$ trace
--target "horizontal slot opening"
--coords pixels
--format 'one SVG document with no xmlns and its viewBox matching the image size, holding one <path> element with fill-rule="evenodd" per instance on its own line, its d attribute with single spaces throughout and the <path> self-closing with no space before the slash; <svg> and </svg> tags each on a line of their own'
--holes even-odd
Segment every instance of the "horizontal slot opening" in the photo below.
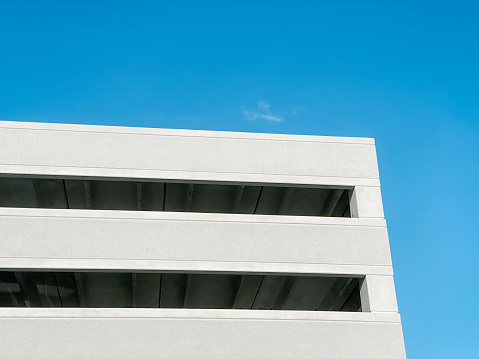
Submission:
<svg viewBox="0 0 479 359">
<path fill-rule="evenodd" d="M 183 272 L 138 272 L 134 273 L 116 272 L 52 272 L 0 271 L 0 307 L 75 307 L 98 308 L 186 308 L 219 309 L 288 310 L 315 311 L 339 311 L 356 312 L 361 311 L 360 286 L 362 279 L 357 277 L 311 276 L 302 275 L 266 274 Z"/>
<path fill-rule="evenodd" d="M 156 182 L 125 180 L 55 178 L 13 177 L 0 177 L 0 207 L 43 208 L 72 209 L 153 211 L 220 213 L 254 214 L 261 215 L 315 216 L 334 217 L 351 217 L 350 202 L 352 189 L 345 188 L 321 187 L 238 183 L 192 182 L 169 181 L 165 182 Z"/>
</svg>

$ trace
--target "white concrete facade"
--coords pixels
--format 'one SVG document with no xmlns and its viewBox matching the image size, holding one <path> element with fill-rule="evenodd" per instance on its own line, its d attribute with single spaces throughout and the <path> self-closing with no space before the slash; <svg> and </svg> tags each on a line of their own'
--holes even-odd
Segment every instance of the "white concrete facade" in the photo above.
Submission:
<svg viewBox="0 0 479 359">
<path fill-rule="evenodd" d="M 323 137 L 51 124 L 0 122 L 0 176 L 142 181 L 191 181 L 201 183 L 239 183 L 350 189 L 350 217 L 263 215 L 228 213 L 156 212 L 113 210 L 28 208 L 0 208 L 0 270 L 61 271 L 116 271 L 287 274 L 361 277 L 361 312 L 270 310 L 132 308 L 0 308 L 1 356 L 7 358 L 282 358 L 406 358 L 396 299 L 386 222 L 384 218 L 374 140 L 362 138 Z"/>
</svg>

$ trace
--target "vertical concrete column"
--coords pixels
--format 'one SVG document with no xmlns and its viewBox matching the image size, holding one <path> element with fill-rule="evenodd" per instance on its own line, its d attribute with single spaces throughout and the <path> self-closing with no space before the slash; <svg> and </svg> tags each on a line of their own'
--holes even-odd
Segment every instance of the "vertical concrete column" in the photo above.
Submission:
<svg viewBox="0 0 479 359">
<path fill-rule="evenodd" d="M 398 312 L 397 302 L 393 276 L 377 275 L 367 275 L 363 281 L 360 293 L 363 312 Z"/>
<path fill-rule="evenodd" d="M 363 311 L 368 312 L 398 312 L 396 296 L 393 276 L 377 275 L 367 275 L 362 284 L 360 293 Z M 358 218 L 384 218 L 381 190 L 379 186 L 356 186 L 352 194 L 351 201 L 351 206 L 352 216 Z"/>
<path fill-rule="evenodd" d="M 384 218 L 383 206 L 382 201 L 381 190 L 379 186 L 375 187 L 365 186 L 355 186 L 351 199 L 351 205 L 352 217 L 361 218 Z"/>
</svg>

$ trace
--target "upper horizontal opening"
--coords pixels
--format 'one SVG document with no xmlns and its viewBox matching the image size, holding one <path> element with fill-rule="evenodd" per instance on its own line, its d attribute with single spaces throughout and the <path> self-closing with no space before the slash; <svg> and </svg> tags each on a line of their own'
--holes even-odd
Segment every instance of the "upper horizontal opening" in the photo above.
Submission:
<svg viewBox="0 0 479 359">
<path fill-rule="evenodd" d="M 237 183 L 191 182 L 178 181 L 156 182 L 125 180 L 54 178 L 0 177 L 0 207 L 118 210 L 135 210 L 156 211 L 222 213 L 304 216 L 351 217 L 350 204 L 351 190 L 342 188 L 306 187 L 283 185 Z"/>
<path fill-rule="evenodd" d="M 243 309 L 271 310 L 334 311 L 362 311 L 360 293 L 361 278 L 349 277 L 262 274 L 181 272 L 173 273 L 151 272 L 147 273 L 109 272 L 38 272 L 0 271 L 0 307 L 69 307 L 124 308 L 132 307 L 155 308 Z"/>
</svg>

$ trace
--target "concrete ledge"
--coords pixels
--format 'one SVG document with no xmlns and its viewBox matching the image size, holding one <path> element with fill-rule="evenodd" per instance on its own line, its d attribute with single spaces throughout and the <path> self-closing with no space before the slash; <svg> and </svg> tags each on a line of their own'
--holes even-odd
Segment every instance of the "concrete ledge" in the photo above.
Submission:
<svg viewBox="0 0 479 359">
<path fill-rule="evenodd" d="M 400 323 L 401 319 L 398 313 L 339 312 L 319 311 L 256 310 L 238 309 L 234 310 L 228 309 L 193 309 L 153 308 L 0 308 L 0 319 L 5 318 L 117 318 L 151 318 L 190 319 L 237 319 L 272 320 L 299 320 L 322 321 L 370 322 Z"/>
<path fill-rule="evenodd" d="M 155 211 L 131 211 L 109 210 L 87 210 L 65 209 L 27 208 L 18 208 L 0 207 L 0 217 L 16 217 L 20 216 L 33 217 L 56 218 L 92 218 L 138 220 L 170 220 L 210 222 L 228 222 L 286 224 L 303 224 L 325 226 L 325 225 L 346 226 L 386 227 L 386 220 L 383 218 L 356 218 L 334 217 L 294 216 L 263 215 L 241 214 L 217 213 L 177 212 Z"/>
<path fill-rule="evenodd" d="M 259 182 L 353 186 L 358 185 L 379 186 L 379 178 L 374 141 L 370 139 L 315 136 L 299 136 L 241 133 L 108 127 L 8 122 L 0 122 L 0 172 L 14 174 L 103 177 L 123 177 L 130 178 Z"/>
<path fill-rule="evenodd" d="M 315 312 L 312 319 L 304 318 L 304 313 L 286 313 L 275 319 L 272 312 L 263 313 L 250 311 L 237 311 L 234 318 L 229 311 L 183 311 L 149 310 L 145 312 L 141 310 L 54 310 L 48 309 L 39 311 L 28 309 L 0 309 L 0 350 L 3 358 L 121 358 L 275 358 L 304 358 L 367 359 L 406 359 L 399 316 L 368 313 L 333 313 Z"/>
<path fill-rule="evenodd" d="M 15 263 L 15 268 L 30 268 L 32 264 L 43 265 L 39 268 L 52 268 L 44 266 L 64 265 L 63 269 L 96 269 L 105 268 L 137 270 L 190 270 L 249 271 L 291 273 L 329 270 L 334 274 L 345 268 L 356 268 L 362 276 L 372 272 L 363 268 L 381 268 L 376 274 L 391 273 L 391 262 L 387 232 L 383 219 L 323 218 L 291 217 L 192 213 L 91 211 L 83 210 L 9 209 L 0 210 L 0 267 L 7 268 Z"/>
<path fill-rule="evenodd" d="M 255 133 L 220 131 L 191 130 L 177 129 L 148 128 L 136 127 L 112 126 L 87 125 L 69 124 L 30 122 L 4 121 L 0 121 L 0 128 L 11 129 L 45 130 L 52 131 L 86 132 L 120 134 L 138 134 L 152 136 L 195 137 L 224 138 L 265 140 L 288 141 L 321 142 L 363 144 L 375 145 L 374 138 L 348 137 L 324 136 L 271 134 L 265 133 Z"/>
<path fill-rule="evenodd" d="M 355 265 L 329 264 L 320 263 L 308 264 L 294 263 L 278 263 L 264 262 L 260 263 L 250 262 L 201 261 L 133 260 L 87 259 L 65 258 L 61 259 L 49 258 L 0 258 L 0 269 L 10 270 L 43 271 L 92 271 L 118 271 L 129 272 L 134 271 L 151 272 L 155 271 L 170 272 L 206 272 L 229 273 L 234 272 L 240 274 L 254 273 L 265 274 L 288 274 L 292 273 L 318 275 L 344 275 L 361 277 L 365 275 L 393 275 L 393 266 Z"/>
</svg>

